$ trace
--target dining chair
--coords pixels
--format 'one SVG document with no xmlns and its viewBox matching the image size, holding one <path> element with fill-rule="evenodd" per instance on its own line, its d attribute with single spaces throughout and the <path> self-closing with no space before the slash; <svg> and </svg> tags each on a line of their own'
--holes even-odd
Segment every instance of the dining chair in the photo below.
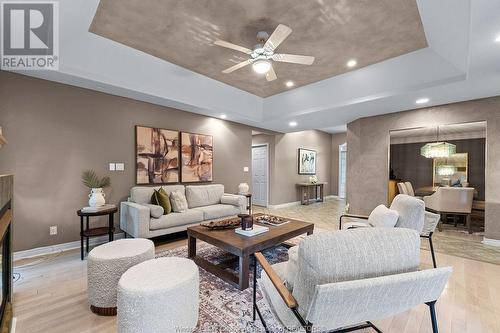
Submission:
<svg viewBox="0 0 500 333">
<path fill-rule="evenodd" d="M 426 210 L 443 215 L 465 216 L 467 229 L 470 235 L 472 232 L 470 217 L 472 210 L 474 192 L 474 188 L 468 187 L 439 187 L 434 194 L 424 197 L 424 201 Z M 438 230 L 441 230 L 440 226 Z"/>
<path fill-rule="evenodd" d="M 400 182 L 398 183 L 397 183 L 399 194 L 408 194 L 408 193 L 405 183 L 401 182 Z"/>
</svg>

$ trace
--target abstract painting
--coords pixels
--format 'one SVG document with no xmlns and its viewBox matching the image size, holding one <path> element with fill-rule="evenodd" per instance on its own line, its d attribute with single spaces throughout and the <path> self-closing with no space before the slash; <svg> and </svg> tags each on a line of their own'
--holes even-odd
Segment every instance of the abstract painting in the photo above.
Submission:
<svg viewBox="0 0 500 333">
<path fill-rule="evenodd" d="M 181 178 L 182 182 L 209 182 L 213 180 L 213 176 L 212 172 L 213 168 L 213 137 L 209 135 L 194 134 L 182 132 L 181 135 Z"/>
<path fill-rule="evenodd" d="M 160 184 L 175 183 L 179 182 L 179 132 L 166 129 L 136 126 L 136 184 Z"/>
<path fill-rule="evenodd" d="M 316 155 L 317 155 L 316 151 L 307 149 L 299 148 L 298 153 L 298 174 L 305 175 L 312 175 L 316 174 Z"/>
</svg>

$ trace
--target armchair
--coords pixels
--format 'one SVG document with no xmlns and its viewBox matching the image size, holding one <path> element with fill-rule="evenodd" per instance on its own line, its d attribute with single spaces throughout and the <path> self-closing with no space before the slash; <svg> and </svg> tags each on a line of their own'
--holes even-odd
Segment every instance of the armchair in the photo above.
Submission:
<svg viewBox="0 0 500 333">
<path fill-rule="evenodd" d="M 440 215 L 425 211 L 425 206 L 423 201 L 414 197 L 399 194 L 395 197 L 390 207 L 390 209 L 398 212 L 399 216 L 395 227 L 407 228 L 416 230 L 420 235 L 420 237 L 428 239 L 434 268 L 437 267 L 434 249 L 432 240 L 432 236 L 440 220 Z M 372 227 L 368 220 L 369 220 L 369 216 L 364 215 L 344 214 L 340 217 L 339 226 L 339 230 L 363 227 Z M 351 222 L 347 224 L 343 224 L 344 218 L 350 218 L 366 220 L 362 222 Z"/>
<path fill-rule="evenodd" d="M 457 216 L 465 216 L 466 220 L 466 225 L 469 233 L 471 234 L 472 230 L 470 220 L 470 216 L 472 208 L 474 193 L 474 188 L 468 187 L 439 187 L 435 193 L 429 196 L 424 197 L 424 200 L 426 209 L 439 214 L 451 214 Z"/>
<path fill-rule="evenodd" d="M 274 314 L 283 326 L 289 330 L 304 329 L 306 333 L 318 330 L 332 332 L 347 332 L 370 327 L 381 333 L 372 322 L 398 314 L 423 303 L 429 305 L 433 332 L 438 333 L 435 304 L 443 290 L 452 271 L 451 267 L 437 268 L 419 271 L 420 252 L 419 248 L 420 240 L 417 231 L 400 228 L 382 230 L 381 228 L 361 228 L 356 230 L 325 233 L 307 237 L 301 241 L 295 253 L 295 262 L 287 262 L 270 265 L 260 253 L 255 254 L 253 289 L 253 309 L 254 321 L 257 313 L 267 332 L 268 328 L 256 302 L 256 289 L 258 284 L 265 300 Z M 257 280 L 257 264 L 262 266 L 261 278 Z"/>
</svg>

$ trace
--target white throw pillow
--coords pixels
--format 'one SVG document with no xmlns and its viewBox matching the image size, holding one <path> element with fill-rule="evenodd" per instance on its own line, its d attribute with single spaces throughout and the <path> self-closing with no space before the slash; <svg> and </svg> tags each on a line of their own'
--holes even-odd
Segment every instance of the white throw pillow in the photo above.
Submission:
<svg viewBox="0 0 500 333">
<path fill-rule="evenodd" d="M 239 206 L 240 204 L 240 200 L 242 197 L 238 195 L 227 194 L 223 194 L 221 198 L 221 204 L 226 204 L 235 206 Z"/>
<path fill-rule="evenodd" d="M 173 191 L 175 192 L 171 192 L 170 197 L 172 207 L 172 211 L 181 213 L 187 211 L 188 207 L 188 204 L 185 196 L 182 192 L 178 191 Z"/>
<path fill-rule="evenodd" d="M 150 210 L 150 216 L 154 218 L 159 218 L 163 215 L 164 211 L 164 209 L 162 206 L 151 204 L 144 204 L 144 206 L 148 207 Z"/>
<path fill-rule="evenodd" d="M 381 204 L 374 209 L 369 216 L 368 221 L 369 224 L 374 227 L 380 227 L 393 228 L 396 224 L 398 220 L 399 216 L 398 211 L 392 210 Z"/>
</svg>

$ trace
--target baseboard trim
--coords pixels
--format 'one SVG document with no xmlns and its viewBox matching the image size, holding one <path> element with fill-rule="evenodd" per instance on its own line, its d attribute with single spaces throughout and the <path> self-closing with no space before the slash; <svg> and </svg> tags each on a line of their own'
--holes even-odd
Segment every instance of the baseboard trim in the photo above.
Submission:
<svg viewBox="0 0 500 333">
<path fill-rule="evenodd" d="M 493 246 L 497 247 L 500 247 L 500 240 L 495 239 L 491 239 L 484 237 L 482 243 L 485 245 Z"/>
<path fill-rule="evenodd" d="M 296 202 L 290 202 L 281 204 L 273 205 L 268 205 L 268 208 L 271 209 L 278 209 L 291 207 L 296 206 L 300 206 L 302 202 L 298 201 L 294 201 Z M 327 195 L 329 196 L 325 196 L 324 199 L 325 201 L 334 199 L 338 199 L 340 198 L 336 195 Z"/>
<path fill-rule="evenodd" d="M 80 241 L 74 241 L 72 242 L 64 243 L 30 249 L 28 250 L 18 251 L 13 254 L 14 261 L 18 260 L 23 259 L 31 258 L 45 255 L 52 254 L 75 249 L 80 248 Z M 102 244 L 108 242 L 108 236 L 108 235 L 90 238 L 89 243 L 90 246 L 94 246 Z M 124 238 L 124 233 L 118 233 L 113 236 L 115 240 L 119 239 Z"/>
</svg>

